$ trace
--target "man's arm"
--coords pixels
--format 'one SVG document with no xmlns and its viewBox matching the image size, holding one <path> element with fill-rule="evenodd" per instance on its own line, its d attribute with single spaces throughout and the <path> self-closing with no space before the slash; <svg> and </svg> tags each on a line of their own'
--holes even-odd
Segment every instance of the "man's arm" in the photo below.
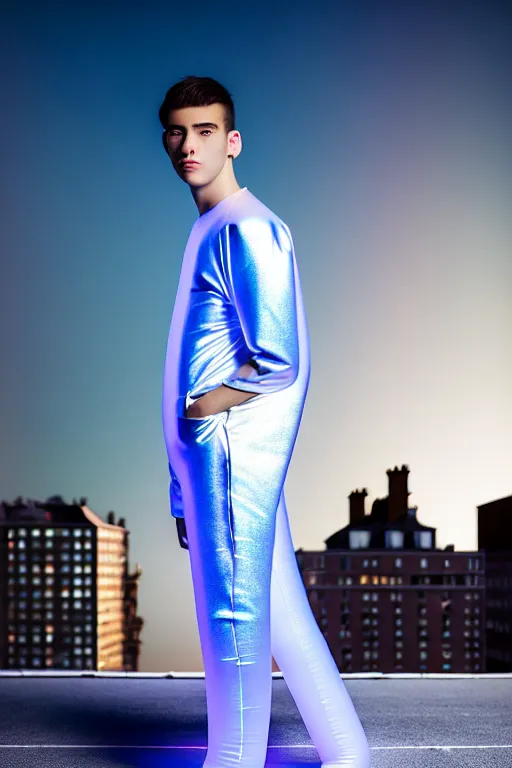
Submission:
<svg viewBox="0 0 512 768">
<path fill-rule="evenodd" d="M 222 228 L 219 233 L 220 266 L 229 299 L 236 310 L 251 362 L 255 368 L 250 379 L 231 375 L 222 381 L 225 386 L 245 392 L 267 394 L 279 391 L 293 384 L 298 374 L 299 362 L 299 349 L 296 305 L 293 243 L 287 226 L 259 216 L 252 216 Z"/>
<path fill-rule="evenodd" d="M 293 245 L 289 231 L 284 224 L 276 225 L 270 220 L 254 217 L 237 224 L 228 224 L 219 234 L 222 272 L 228 296 L 237 313 L 246 344 L 251 354 L 250 359 L 237 372 L 224 379 L 220 386 L 204 395 L 189 406 L 185 415 L 199 418 L 223 411 L 258 394 L 276 392 L 291 385 L 298 374 L 299 354 L 295 293 Z"/>
</svg>

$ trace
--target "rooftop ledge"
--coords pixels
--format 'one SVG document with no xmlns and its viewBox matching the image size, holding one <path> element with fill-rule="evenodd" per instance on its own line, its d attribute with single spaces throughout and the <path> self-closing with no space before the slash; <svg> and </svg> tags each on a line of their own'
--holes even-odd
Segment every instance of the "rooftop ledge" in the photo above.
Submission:
<svg viewBox="0 0 512 768">
<path fill-rule="evenodd" d="M 184 679 L 205 678 L 205 672 L 182 671 L 154 672 L 126 672 L 122 671 L 72 670 L 0 670 L 0 677 L 62 677 L 127 678 L 146 678 L 155 679 L 159 678 Z M 341 679 L 443 679 L 492 679 L 507 678 L 512 679 L 512 673 L 390 673 L 368 672 L 358 672 L 354 673 L 340 673 Z M 277 679 L 282 679 L 284 675 L 280 672 L 272 672 L 272 678 Z"/>
</svg>

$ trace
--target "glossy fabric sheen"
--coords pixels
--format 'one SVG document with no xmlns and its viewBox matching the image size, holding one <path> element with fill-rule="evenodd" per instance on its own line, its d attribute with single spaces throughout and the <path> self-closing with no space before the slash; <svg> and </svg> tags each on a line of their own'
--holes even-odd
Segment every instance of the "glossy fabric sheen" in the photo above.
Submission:
<svg viewBox="0 0 512 768">
<path fill-rule="evenodd" d="M 285 224 L 245 188 L 227 197 L 196 220 L 187 243 L 169 332 L 163 389 L 163 422 L 170 474 L 171 515 L 185 518 L 199 634 L 204 664 L 208 720 L 208 748 L 204 765 L 210 768 L 264 768 L 271 711 L 272 655 L 278 664 L 324 766 L 370 767 L 369 749 L 364 730 L 324 638 L 311 611 L 294 552 L 284 494 L 284 484 L 303 411 L 310 375 L 309 337 L 291 233 Z M 255 397 L 219 413 L 200 418 L 185 417 L 187 404 L 223 383 L 240 390 L 258 393 Z M 249 378 L 236 377 L 239 367 L 250 359 L 258 366 Z"/>
</svg>

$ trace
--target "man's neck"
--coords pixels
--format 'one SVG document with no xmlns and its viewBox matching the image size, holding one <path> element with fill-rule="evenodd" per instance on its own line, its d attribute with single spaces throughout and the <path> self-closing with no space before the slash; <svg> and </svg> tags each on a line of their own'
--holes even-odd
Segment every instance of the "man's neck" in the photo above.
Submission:
<svg viewBox="0 0 512 768">
<path fill-rule="evenodd" d="M 199 212 L 199 215 L 203 215 L 220 202 L 227 197 L 242 189 L 233 175 L 233 178 L 216 185 L 212 186 L 215 182 L 205 187 L 191 187 L 191 192 Z"/>
</svg>

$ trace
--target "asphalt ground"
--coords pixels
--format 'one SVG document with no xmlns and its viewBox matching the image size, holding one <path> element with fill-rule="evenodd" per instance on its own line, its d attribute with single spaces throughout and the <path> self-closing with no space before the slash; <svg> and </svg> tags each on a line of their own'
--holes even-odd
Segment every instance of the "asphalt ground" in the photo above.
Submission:
<svg viewBox="0 0 512 768">
<path fill-rule="evenodd" d="M 204 679 L 77 677 L 0 677 L 0 764 L 1 768 L 185 768 L 200 768 L 206 755 L 207 720 Z M 413 679 L 344 679 L 370 742 L 373 768 L 478 768 L 512 768 L 512 676 L 507 678 Z M 266 765 L 319 767 L 320 760 L 284 680 L 273 678 L 272 709 Z"/>
</svg>

